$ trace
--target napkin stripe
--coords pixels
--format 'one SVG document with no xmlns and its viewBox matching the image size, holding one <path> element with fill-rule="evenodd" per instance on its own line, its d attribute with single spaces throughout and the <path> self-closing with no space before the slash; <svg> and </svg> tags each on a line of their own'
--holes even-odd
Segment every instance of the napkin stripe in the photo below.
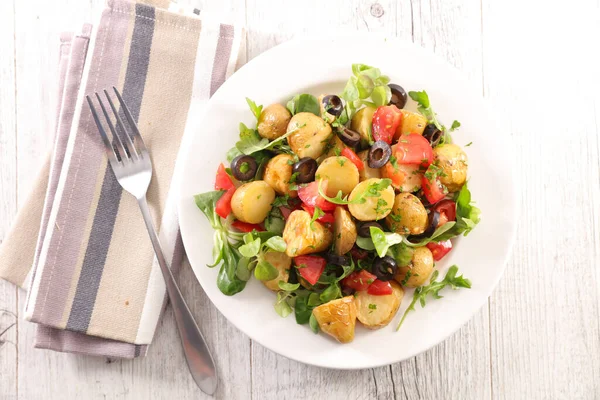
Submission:
<svg viewBox="0 0 600 400">
<path fill-rule="evenodd" d="M 34 322 L 43 322 L 52 326 L 64 328 L 67 322 L 61 317 L 70 310 L 75 284 L 80 272 L 82 246 L 86 245 L 89 232 L 87 222 L 94 200 L 96 189 L 96 176 L 104 159 L 104 154 L 88 150 L 96 146 L 101 149 L 102 144 L 90 115 L 82 118 L 81 103 L 77 104 L 75 92 L 71 92 L 76 107 L 73 111 L 74 115 L 72 126 L 65 125 L 65 131 L 60 133 L 68 137 L 66 148 L 56 148 L 55 152 L 61 152 L 64 159 L 59 181 L 55 187 L 56 197 L 51 205 L 50 217 L 43 242 L 38 244 L 41 248 L 39 259 L 32 272 L 32 283 L 25 311 L 26 317 Z M 112 17 L 110 9 L 103 12 L 103 19 L 96 34 L 91 39 L 89 53 L 93 55 L 90 61 L 85 61 L 83 81 L 75 84 L 85 86 L 85 93 L 97 91 L 97 86 L 104 86 L 116 81 L 118 78 L 128 23 Z M 109 25 L 114 36 L 121 38 L 119 41 L 111 40 L 108 30 Z M 86 85 L 84 82 L 89 74 L 95 74 L 95 78 Z M 75 135 L 78 130 L 88 134 Z M 90 71 L 92 64 L 96 72 Z"/>
<path fill-rule="evenodd" d="M 81 332 L 86 332 L 90 322 L 103 273 L 104 265 L 111 242 L 113 230 L 119 209 L 122 193 L 122 189 L 115 177 L 112 169 L 108 167 L 105 173 L 102 189 L 91 232 L 90 237 L 77 288 L 66 329 Z M 122 93 L 136 123 L 139 117 L 150 58 L 154 28 L 154 8 L 141 4 L 136 4 L 136 14 L 144 18 L 136 18 L 133 31 L 126 75 Z"/>
</svg>

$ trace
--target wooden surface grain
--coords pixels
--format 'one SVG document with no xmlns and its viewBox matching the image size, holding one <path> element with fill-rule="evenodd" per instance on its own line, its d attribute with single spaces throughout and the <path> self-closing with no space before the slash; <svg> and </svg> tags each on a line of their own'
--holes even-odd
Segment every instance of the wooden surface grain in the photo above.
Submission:
<svg viewBox="0 0 600 400">
<path fill-rule="evenodd" d="M 217 312 L 197 283 L 189 266 L 179 276 L 182 290 L 217 357 L 221 380 L 216 399 L 296 399 L 300 398 L 379 399 L 600 399 L 600 98 L 600 64 L 594 42 L 600 35 L 600 6 L 593 0 L 566 2 L 467 0 L 295 1 L 256 0 L 180 1 L 247 26 L 246 61 L 290 38 L 360 32 L 378 32 L 403 38 L 437 53 L 478 84 L 498 116 L 499 131 L 513 139 L 521 213 L 515 246 L 504 276 L 488 303 L 457 333 L 429 351 L 402 363 L 364 371 L 336 371 L 307 366 L 277 355 L 250 340 Z M 24 200 L 50 142 L 48 134 L 54 123 L 58 32 L 76 28 L 75 22 L 91 19 L 102 6 L 103 0 L 5 0 L 0 3 L 0 241 L 5 237 L 19 204 Z M 196 388 L 185 368 L 170 310 L 166 313 L 147 358 L 132 361 L 112 360 L 63 354 L 33 349 L 34 326 L 20 318 L 25 293 L 0 281 L 0 398 L 47 399 L 103 398 L 114 399 L 187 399 L 208 398 Z"/>
</svg>

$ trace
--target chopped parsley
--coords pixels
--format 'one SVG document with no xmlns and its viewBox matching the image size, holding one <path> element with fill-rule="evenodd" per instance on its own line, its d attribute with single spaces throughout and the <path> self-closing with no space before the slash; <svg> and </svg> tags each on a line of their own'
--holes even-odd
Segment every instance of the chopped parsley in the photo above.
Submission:
<svg viewBox="0 0 600 400">
<path fill-rule="evenodd" d="M 375 310 L 377 309 L 377 305 L 376 304 L 372 304 L 372 303 L 368 305 L 368 308 L 371 310 Z"/>
<path fill-rule="evenodd" d="M 469 143 L 464 146 L 464 147 L 468 147 L 472 145 L 473 143 L 474 142 L 469 142 Z"/>
</svg>

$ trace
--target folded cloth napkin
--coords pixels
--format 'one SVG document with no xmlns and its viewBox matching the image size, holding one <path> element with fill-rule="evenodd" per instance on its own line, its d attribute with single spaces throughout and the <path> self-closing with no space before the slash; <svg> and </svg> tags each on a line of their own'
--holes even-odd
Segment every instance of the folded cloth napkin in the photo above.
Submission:
<svg viewBox="0 0 600 400">
<path fill-rule="evenodd" d="M 179 231 L 176 200 L 178 170 L 182 168 L 180 153 L 192 135 L 199 131 L 196 122 L 206 101 L 235 69 L 244 30 L 193 16 L 174 13 L 151 5 L 119 0 L 110 0 L 94 30 L 89 24 L 75 37 L 62 35 L 60 70 L 61 91 L 54 149 L 26 205 L 20 210 L 13 227 L 0 250 L 0 277 L 29 289 L 24 318 L 38 324 L 35 346 L 61 351 L 129 358 L 146 355 L 165 302 L 164 282 L 135 199 L 122 190 L 105 158 L 103 146 L 90 112 L 84 101 L 84 96 L 116 85 L 131 110 L 152 157 L 154 175 L 147 195 L 164 252 L 173 269 L 177 269 L 183 260 L 183 248 Z"/>
</svg>

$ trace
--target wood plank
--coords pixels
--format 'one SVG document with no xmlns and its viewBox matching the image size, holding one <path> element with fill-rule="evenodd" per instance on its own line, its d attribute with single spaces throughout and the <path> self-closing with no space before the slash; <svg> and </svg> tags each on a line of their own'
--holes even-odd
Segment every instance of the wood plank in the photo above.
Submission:
<svg viewBox="0 0 600 400">
<path fill-rule="evenodd" d="M 0 43 L 0 189 L 0 244 L 10 228 L 10 222 L 16 213 L 17 206 L 16 201 L 16 130 L 15 105 L 14 29 L 14 0 L 0 2 L 0 15 L 7 15 L 0 27 L 0 37 L 4 38 Z M 17 367 L 18 363 L 17 336 L 18 327 L 17 290 L 13 285 L 0 280 L 0 392 L 8 398 L 16 398 L 18 393 L 17 382 Z"/>
<path fill-rule="evenodd" d="M 521 214 L 514 254 L 490 305 L 493 397 L 501 399 L 600 398 L 599 284 L 598 264 L 600 252 L 599 227 L 600 216 L 598 103 L 597 96 L 600 85 L 597 73 L 600 64 L 596 55 L 582 38 L 598 36 L 598 5 L 592 1 L 581 1 L 574 7 L 558 3 L 543 3 L 544 18 L 539 18 L 540 8 L 532 2 L 505 1 L 501 3 L 485 0 L 483 4 L 484 78 L 487 94 L 498 114 L 509 118 L 499 120 L 500 127 L 515 143 L 515 166 L 518 174 Z M 529 29 L 535 20 L 535 31 Z"/>
</svg>

